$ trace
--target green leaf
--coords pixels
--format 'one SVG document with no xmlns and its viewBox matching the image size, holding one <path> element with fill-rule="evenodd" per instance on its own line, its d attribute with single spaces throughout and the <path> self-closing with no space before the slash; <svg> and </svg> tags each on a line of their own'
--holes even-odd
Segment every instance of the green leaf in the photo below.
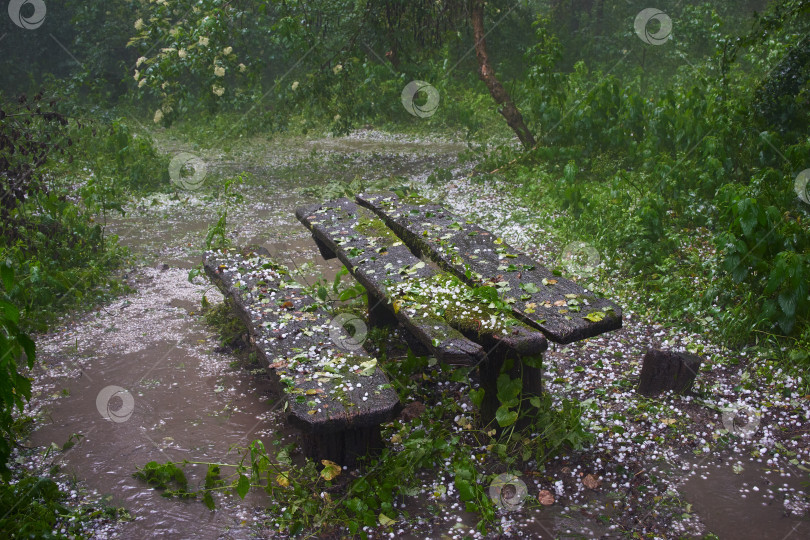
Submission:
<svg viewBox="0 0 810 540">
<path fill-rule="evenodd" d="M 539 292 L 540 290 L 536 284 L 532 282 L 528 282 L 524 283 L 521 283 L 519 287 L 528 293 L 533 294 Z"/>
<path fill-rule="evenodd" d="M 496 414 L 496 420 L 501 427 L 507 427 L 511 425 L 516 421 L 518 417 L 518 413 L 509 409 L 508 407 L 502 405 L 497 409 Z"/>
<path fill-rule="evenodd" d="M 341 466 L 334 462 L 329 460 L 324 459 L 320 461 L 324 467 L 320 474 L 321 477 L 328 481 L 332 480 L 341 474 Z"/>
<path fill-rule="evenodd" d="M 0 277 L 2 277 L 2 281 L 6 292 L 10 293 L 13 287 L 14 283 L 14 271 L 12 267 L 4 264 L 0 268 Z"/>
<path fill-rule="evenodd" d="M 386 527 L 393 525 L 397 522 L 393 519 L 387 516 L 383 513 L 380 513 L 378 517 L 379 522 L 381 526 Z"/>
<path fill-rule="evenodd" d="M 593 311 L 582 318 L 592 322 L 598 322 L 602 321 L 605 317 L 607 313 L 600 311 Z"/>
<path fill-rule="evenodd" d="M 203 502 L 207 508 L 211 510 L 215 510 L 215 503 L 211 493 L 207 491 L 206 491 L 203 496 Z"/>
<path fill-rule="evenodd" d="M 778 302 L 784 314 L 789 317 L 793 317 L 795 315 L 797 302 L 797 296 L 795 291 L 786 291 L 781 293 L 778 297 Z"/>
<path fill-rule="evenodd" d="M 236 487 L 236 491 L 240 498 L 244 499 L 248 492 L 250 488 L 250 482 L 247 476 L 241 474 Z"/>
<path fill-rule="evenodd" d="M 360 499 L 356 497 L 354 497 L 343 503 L 347 508 L 356 514 L 361 514 L 367 510 L 368 506 Z"/>
<path fill-rule="evenodd" d="M 14 323 L 15 325 L 19 323 L 19 310 L 12 304 L 8 302 L 4 301 L 0 301 L 0 307 L 4 312 L 6 318 Z"/>
<path fill-rule="evenodd" d="M 515 405 L 522 388 L 522 379 L 513 379 L 507 374 L 501 374 L 497 380 L 497 398 L 502 404 Z"/>
<path fill-rule="evenodd" d="M 459 495 L 462 501 L 470 501 L 475 499 L 475 492 L 472 486 L 469 481 L 461 478 L 456 478 L 455 485 L 459 492 Z"/>
<path fill-rule="evenodd" d="M 360 363 L 362 370 L 361 374 L 367 376 L 373 375 L 376 370 L 377 364 L 377 359 L 372 359 L 367 361 Z"/>
<path fill-rule="evenodd" d="M 451 382 L 463 382 L 467 381 L 468 369 L 460 368 L 453 371 L 451 375 Z"/>
<path fill-rule="evenodd" d="M 484 398 L 485 391 L 482 387 L 478 389 L 471 389 L 469 392 L 469 396 L 474 405 L 478 408 L 480 408 Z"/>
<path fill-rule="evenodd" d="M 30 337 L 24 334 L 20 334 L 17 336 L 17 340 L 23 348 L 27 358 L 27 362 L 29 369 L 34 367 L 33 366 L 35 358 L 35 352 L 36 348 L 35 343 Z"/>
<path fill-rule="evenodd" d="M 539 354 L 535 356 L 528 356 L 521 359 L 523 365 L 530 367 L 539 369 L 542 368 L 542 362 L 543 358 L 542 354 Z"/>
</svg>

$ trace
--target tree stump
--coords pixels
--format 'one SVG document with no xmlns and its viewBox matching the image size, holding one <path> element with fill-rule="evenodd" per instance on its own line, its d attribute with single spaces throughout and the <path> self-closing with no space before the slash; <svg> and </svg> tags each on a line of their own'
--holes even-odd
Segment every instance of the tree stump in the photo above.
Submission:
<svg viewBox="0 0 810 540">
<path fill-rule="evenodd" d="M 638 393 L 650 397 L 672 389 L 677 393 L 684 393 L 690 389 L 698 373 L 702 360 L 699 356 L 687 353 L 680 353 L 655 349 L 650 349 L 644 356 L 638 387 Z"/>
</svg>

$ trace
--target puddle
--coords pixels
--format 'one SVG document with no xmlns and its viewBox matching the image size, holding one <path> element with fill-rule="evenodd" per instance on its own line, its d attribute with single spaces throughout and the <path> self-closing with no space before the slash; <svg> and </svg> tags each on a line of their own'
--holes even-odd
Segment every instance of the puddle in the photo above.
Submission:
<svg viewBox="0 0 810 540">
<path fill-rule="evenodd" d="M 244 537 L 253 521 L 252 508 L 261 504 L 261 497 L 253 494 L 243 502 L 232 497 L 219 498 L 220 510 L 212 513 L 197 501 L 168 500 L 132 476 L 136 467 L 151 461 L 233 461 L 235 453 L 228 457 L 229 448 L 243 446 L 258 437 L 269 445 L 275 436 L 290 437 L 294 434 L 283 424 L 269 377 L 232 366 L 233 356 L 214 352 L 218 344 L 195 314 L 206 286 L 188 284 L 186 270 L 173 269 L 164 271 L 148 268 L 138 271 L 139 293 L 119 300 L 61 332 L 44 337 L 40 342 L 41 365 L 45 372 L 39 379 L 38 391 L 46 394 L 55 392 L 64 395 L 48 407 L 39 429 L 32 434 L 30 443 L 45 448 L 53 442 L 60 446 L 77 433 L 83 438 L 60 459 L 63 471 L 83 481 L 90 488 L 112 496 L 112 503 L 128 508 L 136 520 L 122 525 L 120 532 L 125 537 L 142 537 L 153 533 L 184 537 L 215 538 L 232 534 Z M 205 468 L 186 470 L 192 487 L 204 480 Z M 208 291 L 209 298 L 216 302 L 219 294 Z"/>
<path fill-rule="evenodd" d="M 746 460 L 739 462 L 731 460 L 725 463 L 714 463 L 699 467 L 696 473 L 683 483 L 679 491 L 710 530 L 723 538 L 734 538 L 740 540 L 758 540 L 764 538 L 810 538 L 810 523 L 804 518 L 794 516 L 796 493 L 805 491 L 799 471 L 773 471 L 765 469 L 762 463 Z M 734 464 L 739 474 L 735 473 Z"/>
</svg>

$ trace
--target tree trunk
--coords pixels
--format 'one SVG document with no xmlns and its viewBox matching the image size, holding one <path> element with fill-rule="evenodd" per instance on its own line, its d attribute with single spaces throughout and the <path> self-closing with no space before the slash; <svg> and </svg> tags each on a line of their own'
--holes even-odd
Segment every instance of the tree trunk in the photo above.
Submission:
<svg viewBox="0 0 810 540">
<path fill-rule="evenodd" d="M 496 77 L 494 70 L 490 64 L 486 49 L 484 22 L 484 0 L 472 0 L 471 19 L 473 30 L 476 54 L 479 65 L 479 76 L 486 85 L 493 99 L 500 107 L 499 111 L 504 117 L 507 123 L 516 134 L 525 149 L 530 149 L 535 146 L 535 140 L 531 132 L 526 125 L 520 112 L 503 86 Z"/>
</svg>

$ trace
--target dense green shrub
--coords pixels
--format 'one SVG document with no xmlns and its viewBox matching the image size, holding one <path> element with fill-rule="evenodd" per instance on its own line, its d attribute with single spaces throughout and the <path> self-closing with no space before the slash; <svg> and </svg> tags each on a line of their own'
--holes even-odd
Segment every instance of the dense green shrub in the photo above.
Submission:
<svg viewBox="0 0 810 540">
<path fill-rule="evenodd" d="M 725 335 L 735 341 L 750 341 L 752 329 L 797 336 L 806 334 L 810 304 L 806 279 L 810 275 L 807 206 L 796 197 L 793 184 L 796 174 L 810 165 L 807 156 L 810 122 L 805 105 L 810 87 L 808 45 L 799 38 L 808 30 L 807 3 L 788 0 L 773 3 L 769 11 L 741 28 L 753 27 L 752 32 L 723 35 L 741 15 L 720 2 L 707 7 L 707 16 L 697 16 L 697 6 L 673 8 L 679 37 L 676 43 L 643 49 L 656 64 L 611 64 L 590 59 L 572 62 L 570 71 L 560 71 L 579 37 L 553 33 L 561 24 L 559 12 L 535 22 L 536 45 L 528 47 L 526 57 L 531 63 L 521 97 L 525 112 L 541 137 L 537 147 L 517 160 L 507 174 L 522 185 L 524 197 L 552 199 L 575 218 L 572 228 L 593 239 L 606 251 L 629 254 L 615 260 L 630 275 L 641 273 L 637 286 L 662 295 L 656 298 L 677 319 L 687 306 L 694 313 L 696 295 L 705 299 L 704 307 L 743 305 L 724 324 Z M 708 227 L 717 256 L 703 261 L 703 267 L 685 266 L 678 250 L 692 229 Z M 680 266 L 683 276 L 696 272 L 714 276 L 713 283 L 695 290 L 682 279 L 650 280 L 649 275 L 667 275 Z M 617 44 L 624 29 L 607 11 L 598 14 L 602 34 L 615 27 Z M 582 33 L 597 32 L 595 20 L 582 20 Z M 501 161 L 484 162 L 491 169 L 515 158 L 503 153 Z"/>
</svg>

